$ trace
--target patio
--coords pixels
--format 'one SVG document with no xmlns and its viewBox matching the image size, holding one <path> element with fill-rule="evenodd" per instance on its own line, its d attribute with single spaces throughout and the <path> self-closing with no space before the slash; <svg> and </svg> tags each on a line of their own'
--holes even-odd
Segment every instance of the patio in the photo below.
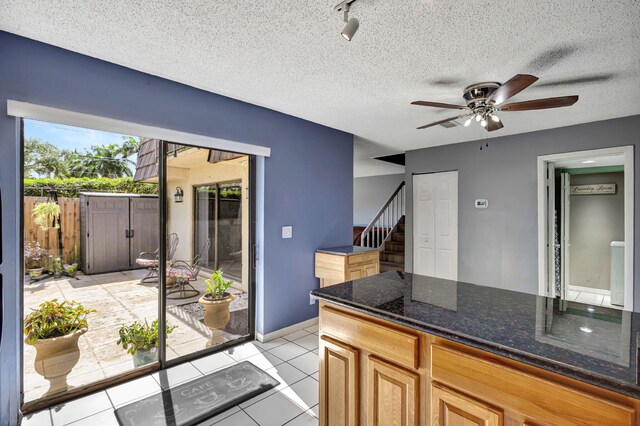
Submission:
<svg viewBox="0 0 640 426">
<path fill-rule="evenodd" d="M 81 302 L 85 307 L 98 310 L 88 316 L 89 330 L 79 339 L 80 360 L 68 377 L 69 386 L 80 386 L 117 375 L 133 369 L 132 356 L 116 344 L 120 326 L 134 322 L 152 322 L 158 316 L 158 289 L 155 283 L 140 283 L 141 278 L 146 275 L 147 270 L 132 270 L 96 275 L 78 274 L 78 279 L 66 277 L 31 283 L 27 276 L 24 283 L 24 310 L 25 316 L 43 301 L 54 299 Z M 206 275 L 203 271 L 196 282 L 192 283 L 201 295 L 179 300 L 167 299 L 167 324 L 178 327 L 168 336 L 167 359 L 172 359 L 204 349 L 210 344 L 215 344 L 248 334 L 248 294 L 242 291 L 240 282 L 236 282 L 228 291 L 237 296 L 230 306 L 231 320 L 224 330 L 213 336 L 211 331 L 202 323 L 197 301 L 204 292 Z M 34 370 L 35 350 L 33 346 L 24 344 L 24 380 L 25 402 L 40 398 L 48 390 L 48 382 Z"/>
</svg>

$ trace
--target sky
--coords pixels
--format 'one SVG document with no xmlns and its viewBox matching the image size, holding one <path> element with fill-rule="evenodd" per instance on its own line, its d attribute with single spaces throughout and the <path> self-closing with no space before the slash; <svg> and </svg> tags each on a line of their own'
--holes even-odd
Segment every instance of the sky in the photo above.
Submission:
<svg viewBox="0 0 640 426">
<path fill-rule="evenodd" d="M 82 151 L 89 148 L 94 145 L 106 145 L 114 143 L 121 144 L 125 135 L 89 129 L 39 121 L 24 119 L 24 138 L 34 138 L 49 142 L 62 149 L 78 150 Z"/>
</svg>

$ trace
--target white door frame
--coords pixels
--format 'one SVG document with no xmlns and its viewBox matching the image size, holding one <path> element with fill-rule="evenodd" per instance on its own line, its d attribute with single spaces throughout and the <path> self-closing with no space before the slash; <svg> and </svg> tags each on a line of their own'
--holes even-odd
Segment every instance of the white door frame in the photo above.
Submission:
<svg viewBox="0 0 640 426">
<path fill-rule="evenodd" d="M 546 229 L 548 225 L 546 219 L 546 180 L 545 173 L 547 164 L 563 160 L 577 160 L 603 156 L 624 155 L 624 209 L 625 265 L 624 294 L 625 300 L 624 309 L 632 311 L 634 306 L 633 302 L 634 260 L 634 146 L 622 146 L 619 147 L 589 150 L 538 156 L 537 161 L 537 187 L 538 209 L 538 267 L 539 295 L 555 297 L 555 286 L 552 286 L 550 293 L 546 291 L 547 249 L 547 236 Z"/>
</svg>

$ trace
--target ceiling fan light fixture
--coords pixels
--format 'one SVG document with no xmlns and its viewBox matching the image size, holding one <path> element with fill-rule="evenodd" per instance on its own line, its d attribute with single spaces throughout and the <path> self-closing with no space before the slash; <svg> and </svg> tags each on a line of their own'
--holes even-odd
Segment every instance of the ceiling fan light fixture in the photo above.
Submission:
<svg viewBox="0 0 640 426">
<path fill-rule="evenodd" d="M 480 123 L 482 127 L 486 127 L 487 125 L 487 121 L 484 119 L 482 119 Z"/>
<path fill-rule="evenodd" d="M 468 127 L 472 121 L 472 118 L 470 118 L 466 120 L 464 124 L 464 127 Z"/>
<path fill-rule="evenodd" d="M 500 121 L 499 117 L 495 115 L 491 115 L 491 119 L 495 122 L 500 122 Z"/>
<path fill-rule="evenodd" d="M 481 116 L 479 114 L 475 116 L 476 123 L 477 121 L 478 123 L 481 119 Z"/>
</svg>

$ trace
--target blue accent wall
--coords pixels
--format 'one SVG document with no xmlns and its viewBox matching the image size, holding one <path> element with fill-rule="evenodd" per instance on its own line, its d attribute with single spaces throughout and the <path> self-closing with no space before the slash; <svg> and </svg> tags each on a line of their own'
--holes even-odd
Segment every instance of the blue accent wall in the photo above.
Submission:
<svg viewBox="0 0 640 426">
<path fill-rule="evenodd" d="M 316 316 L 318 306 L 309 304 L 309 292 L 319 285 L 314 275 L 314 251 L 319 247 L 351 244 L 353 208 L 353 138 L 350 134 L 271 110 L 201 90 L 4 32 L 0 32 L 0 187 L 2 191 L 3 261 L 0 271 L 3 275 L 3 334 L 0 363 L 0 413 L 10 413 L 17 409 L 18 401 L 7 386 L 19 381 L 19 363 L 15 358 L 21 338 L 18 328 L 16 304 L 20 301 L 17 260 L 19 247 L 17 237 L 21 231 L 16 216 L 16 207 L 19 203 L 18 184 L 18 119 L 6 116 L 6 100 L 10 99 L 257 145 L 271 147 L 271 156 L 264 161 L 264 282 L 262 308 L 257 331 L 265 334 Z M 293 239 L 281 239 L 282 225 L 293 225 Z M 5 424 L 5 418 L 0 416 L 0 424 Z"/>
</svg>

